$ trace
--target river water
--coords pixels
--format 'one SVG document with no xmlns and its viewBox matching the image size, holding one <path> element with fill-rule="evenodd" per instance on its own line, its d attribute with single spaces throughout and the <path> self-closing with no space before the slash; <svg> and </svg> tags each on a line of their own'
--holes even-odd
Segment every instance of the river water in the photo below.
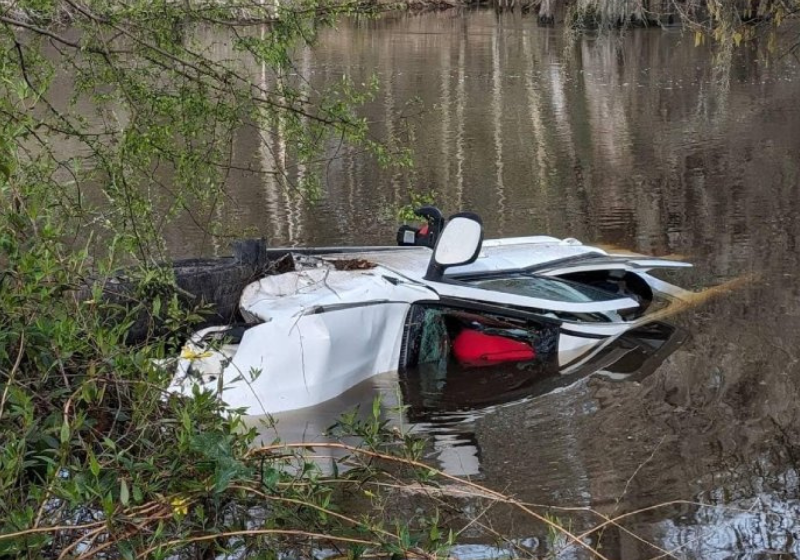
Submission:
<svg viewBox="0 0 800 560">
<path fill-rule="evenodd" d="M 437 203 L 448 212 L 466 209 L 482 214 L 488 237 L 547 234 L 659 255 L 680 255 L 696 266 L 675 279 L 688 287 L 709 286 L 747 275 L 742 286 L 670 319 L 682 337 L 645 370 L 624 381 L 598 375 L 555 390 L 522 392 L 509 376 L 484 374 L 455 397 L 445 395 L 447 383 L 425 388 L 395 376 L 380 377 L 321 407 L 278 418 L 278 434 L 286 440 L 315 439 L 346 408 L 382 393 L 387 404 L 421 403 L 418 415 L 386 412 L 389 418 L 431 438 L 426 457 L 432 464 L 533 503 L 593 508 L 610 517 L 680 499 L 706 505 L 674 504 L 633 515 L 603 533 L 602 552 L 611 559 L 654 558 L 668 551 L 678 558 L 718 559 L 800 557 L 800 405 L 800 285 L 798 281 L 800 218 L 800 82 L 799 64 L 789 57 L 766 63 L 747 51 L 737 52 L 727 71 L 715 67 L 713 53 L 676 29 L 631 30 L 622 37 L 568 39 L 561 28 L 539 28 L 532 16 L 452 11 L 349 21 L 322 35 L 319 46 L 300 57 L 299 67 L 316 85 L 349 75 L 358 83 L 376 73 L 381 84 L 377 97 L 363 109 L 376 137 L 414 148 L 414 170 L 384 170 L 362 154 L 344 148 L 326 169 L 322 198 L 314 205 L 288 195 L 280 183 L 257 172 L 233 174 L 224 217 L 265 234 L 273 245 L 392 244 L 395 226 L 391 208 L 408 202 L 409 192 L 435 192 Z M 242 131 L 235 149 L 240 162 L 263 170 L 273 164 L 280 145 L 266 145 L 251 131 Z M 219 251 L 191 224 L 180 224 L 169 232 L 177 257 Z M 499 513 L 492 526 L 508 535 L 546 540 L 544 534 Z M 574 547 L 561 553 L 564 558 L 586 557 Z"/>
</svg>

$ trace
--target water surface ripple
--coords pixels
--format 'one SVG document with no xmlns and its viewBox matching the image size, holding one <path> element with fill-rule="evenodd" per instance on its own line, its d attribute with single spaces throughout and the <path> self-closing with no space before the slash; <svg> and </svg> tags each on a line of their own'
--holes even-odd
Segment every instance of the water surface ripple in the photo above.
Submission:
<svg viewBox="0 0 800 560">
<path fill-rule="evenodd" d="M 231 177 L 229 216 L 266 234 L 273 244 L 391 244 L 395 225 L 386 209 L 407 200 L 409 190 L 435 191 L 440 205 L 449 211 L 468 209 L 482 214 L 489 237 L 545 233 L 660 255 L 682 255 L 697 265 L 677 279 L 688 287 L 715 284 L 751 272 L 759 277 L 742 288 L 673 318 L 689 337 L 648 376 L 622 383 L 600 376 L 533 398 L 518 397 L 497 405 L 464 410 L 435 409 L 416 419 L 416 429 L 433 436 L 427 459 L 451 472 L 467 475 L 531 502 L 594 507 L 610 515 L 681 498 L 727 508 L 675 505 L 631 518 L 625 526 L 680 558 L 753 558 L 780 553 L 797 558 L 800 532 L 797 461 L 800 456 L 800 367 L 800 285 L 797 280 L 800 197 L 800 82 L 797 62 L 787 59 L 764 64 L 746 51 L 738 52 L 728 74 L 715 70 L 711 53 L 676 30 L 635 30 L 618 39 L 566 39 L 560 29 L 538 28 L 533 17 L 449 12 L 344 22 L 301 61 L 313 84 L 325 84 L 348 73 L 357 83 L 376 73 L 382 82 L 378 97 L 363 110 L 379 139 L 410 142 L 417 162 L 413 171 L 383 170 L 363 155 L 347 152 L 326 169 L 323 198 L 315 207 L 289 197 L 277 182 L 241 172 Z M 313 439 L 345 407 L 383 391 L 391 402 L 404 402 L 402 379 L 390 376 L 375 380 L 322 408 L 280 418 L 279 430 L 286 439 Z M 269 168 L 281 152 L 278 140 L 243 131 L 236 152 L 244 163 Z M 612 558 L 650 558 L 658 552 L 619 528 L 605 532 L 603 552 Z M 178 255 L 210 252 L 203 236 L 184 224 L 174 230 L 172 242 Z M 519 527 L 510 519 L 504 529 L 513 534 Z"/>
</svg>

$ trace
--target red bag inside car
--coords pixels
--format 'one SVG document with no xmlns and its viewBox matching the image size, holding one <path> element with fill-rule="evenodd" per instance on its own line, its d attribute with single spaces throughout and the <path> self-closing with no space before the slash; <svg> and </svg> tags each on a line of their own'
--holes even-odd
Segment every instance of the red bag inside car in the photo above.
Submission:
<svg viewBox="0 0 800 560">
<path fill-rule="evenodd" d="M 487 334 L 476 330 L 464 329 L 454 338 L 452 349 L 456 360 L 465 365 L 476 366 L 486 366 L 506 362 L 534 360 L 536 354 L 533 348 L 526 343 L 501 336 Z"/>
</svg>

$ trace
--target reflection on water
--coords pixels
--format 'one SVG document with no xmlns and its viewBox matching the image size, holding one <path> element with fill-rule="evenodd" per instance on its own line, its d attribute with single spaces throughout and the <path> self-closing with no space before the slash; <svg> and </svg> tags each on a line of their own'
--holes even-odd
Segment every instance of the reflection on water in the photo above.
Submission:
<svg viewBox="0 0 800 560">
<path fill-rule="evenodd" d="M 594 351 L 579 369 L 570 368 L 570 374 L 558 371 L 552 364 L 513 363 L 488 367 L 461 367 L 455 359 L 422 364 L 401 373 L 385 374 L 369 379 L 336 398 L 316 406 L 300 410 L 276 414 L 261 430 L 260 444 L 267 444 L 276 438 L 289 442 L 314 442 L 327 441 L 326 433 L 344 411 L 358 410 L 360 419 L 368 420 L 375 397 L 380 396 L 382 404 L 382 420 L 388 420 L 392 425 L 426 435 L 431 441 L 430 459 L 438 463 L 440 469 L 451 475 L 468 476 L 481 474 L 482 444 L 477 432 L 481 419 L 504 406 L 532 406 L 537 397 L 552 396 L 593 376 L 612 381 L 638 382 L 654 372 L 664 360 L 686 340 L 686 332 L 666 323 L 653 323 L 627 333 Z M 548 409 L 548 401 L 544 400 L 534 406 Z M 253 416 L 252 423 L 257 426 L 261 418 Z"/>
<path fill-rule="evenodd" d="M 382 170 L 362 155 L 333 147 L 341 157 L 325 168 L 323 200 L 313 206 L 286 193 L 286 181 L 270 173 L 287 168 L 280 134 L 265 135 L 251 128 L 240 131 L 234 164 L 254 171 L 235 171 L 230 177 L 230 201 L 224 215 L 265 234 L 275 244 L 391 243 L 394 229 L 385 209 L 406 200 L 408 189 L 435 190 L 442 206 L 450 210 L 469 208 L 481 211 L 491 236 L 540 232 L 603 241 L 661 254 L 703 250 L 707 254 L 723 240 L 751 253 L 757 247 L 745 231 L 780 199 L 786 200 L 797 186 L 787 176 L 795 171 L 797 112 L 792 102 L 797 90 L 794 62 L 785 60 L 767 66 L 741 55 L 727 85 L 718 83 L 711 56 L 675 31 L 644 30 L 631 33 L 620 42 L 609 39 L 566 41 L 560 30 L 538 28 L 532 20 L 481 13 L 466 14 L 431 14 L 352 22 L 324 35 L 319 48 L 302 56 L 299 66 L 310 74 L 312 86 L 335 80 L 346 71 L 359 83 L 376 73 L 383 84 L 376 100 L 364 108 L 377 136 L 394 144 L 408 140 L 415 150 L 417 167 L 412 171 Z M 202 234 L 181 223 L 175 229 L 173 247 L 182 254 L 213 251 Z M 306 170 L 286 169 L 288 182 Z M 410 104 L 419 96 L 424 112 L 417 118 L 418 107 Z"/>
<path fill-rule="evenodd" d="M 258 172 L 273 169 L 280 139 L 243 129 L 237 142 L 236 158 L 257 171 L 232 175 L 226 216 L 264 232 L 274 244 L 391 244 L 395 226 L 385 208 L 406 201 L 408 189 L 433 190 L 445 210 L 471 209 L 483 215 L 488 237 L 548 233 L 660 255 L 680 254 L 697 265 L 674 280 L 685 287 L 708 286 L 751 273 L 759 278 L 669 319 L 692 337 L 659 357 L 640 379 L 619 383 L 613 375 L 593 376 L 563 388 L 547 386 L 558 377 L 515 371 L 469 372 L 482 377 L 469 384 L 441 372 L 378 379 L 333 404 L 324 414 L 312 411 L 280 419 L 278 431 L 287 439 L 314 439 L 354 397 L 367 411 L 376 392 L 411 407 L 405 415 L 387 410 L 388 419 L 432 436 L 428 459 L 451 472 L 478 477 L 529 502 L 592 507 L 613 516 L 680 498 L 728 507 L 673 506 L 629 517 L 623 527 L 603 531 L 603 552 L 610 558 L 636 559 L 663 554 L 626 533 L 630 529 L 680 558 L 751 558 L 779 551 L 797 557 L 798 513 L 797 460 L 800 456 L 800 293 L 798 247 L 800 228 L 800 125 L 798 63 L 787 59 L 764 64 L 745 51 L 736 55 L 726 83 L 721 83 L 710 53 L 676 31 L 635 30 L 618 39 L 566 40 L 560 29 L 538 28 L 534 20 L 508 14 L 450 13 L 351 21 L 322 36 L 321 46 L 302 60 L 315 85 L 349 73 L 357 83 L 376 72 L 382 83 L 378 97 L 364 109 L 377 136 L 390 142 L 410 141 L 417 155 L 414 171 L 380 170 L 371 160 L 347 150 L 325 170 L 323 199 L 315 208 L 293 198 Z M 173 230 L 173 245 L 178 254 L 214 251 L 185 224 Z M 524 538 L 526 530 L 511 520 L 496 519 L 497 528 Z M 562 557 L 585 557 L 573 549 Z"/>
<path fill-rule="evenodd" d="M 469 209 L 482 214 L 488 237 L 544 233 L 659 255 L 680 254 L 697 265 L 675 280 L 681 286 L 708 286 L 745 275 L 758 279 L 669 319 L 680 327 L 658 344 L 625 347 L 622 340 L 568 379 L 556 373 L 510 369 L 418 371 L 376 378 L 322 407 L 279 416 L 278 428 L 263 430 L 265 440 L 315 441 L 343 410 L 358 402 L 368 412 L 375 394 L 384 394 L 386 419 L 431 436 L 428 459 L 452 473 L 478 477 L 490 487 L 511 491 L 525 501 L 570 506 L 589 505 L 610 516 L 682 498 L 727 507 L 673 506 L 630 517 L 624 526 L 660 546 L 660 552 L 617 527 L 603 532 L 603 552 L 611 558 L 645 558 L 675 549 L 679 558 L 751 558 L 780 552 L 798 557 L 800 422 L 800 299 L 798 240 L 800 229 L 800 77 L 796 60 L 784 59 L 766 64 L 741 51 L 727 74 L 715 71 L 711 54 L 675 30 L 635 30 L 620 38 L 567 39 L 559 29 L 537 27 L 535 19 L 509 14 L 451 12 L 350 21 L 322 34 L 320 45 L 297 60 L 312 89 L 348 74 L 357 84 L 377 73 L 382 86 L 375 100 L 363 108 L 376 136 L 396 147 L 406 142 L 416 150 L 414 170 L 380 169 L 365 155 L 332 144 L 329 154 L 338 156 L 324 169 L 322 198 L 316 206 L 291 195 L 286 186 L 310 170 L 291 167 L 281 132 L 244 127 L 235 138 L 227 201 L 217 217 L 266 235 L 273 245 L 392 244 L 396 226 L 387 209 L 407 202 L 409 190 L 433 191 L 446 211 Z M 187 218 L 170 227 L 167 235 L 175 257 L 215 254 L 225 250 Z M 231 45 L 208 31 L 199 38 L 219 59 L 236 57 Z M 529 537 L 513 520 L 497 520 L 497 529 Z M 262 69 L 252 69 L 266 85 L 275 79 Z M 683 345 L 670 343 L 682 331 L 692 335 Z M 57 147 L 70 155 L 81 155 L 79 145 Z M 405 415 L 391 406 L 408 405 Z M 562 557 L 582 557 L 575 549 Z M 605 374 L 587 377 L 590 368 Z"/>
<path fill-rule="evenodd" d="M 381 421 L 386 420 L 399 428 L 406 428 L 401 413 L 401 403 L 396 373 L 386 373 L 368 379 L 335 398 L 313 407 L 280 413 L 268 418 L 255 416 L 249 418 L 248 423 L 258 429 L 260 435 L 254 445 L 268 445 L 277 439 L 286 442 L 321 443 L 319 442 L 340 441 L 327 436 L 329 429 L 340 420 L 344 412 L 358 410 L 357 419 L 365 421 L 371 419 L 372 405 L 378 396 L 381 400 Z M 347 454 L 343 451 L 331 450 L 319 463 L 324 472 L 331 472 L 330 463 Z"/>
</svg>

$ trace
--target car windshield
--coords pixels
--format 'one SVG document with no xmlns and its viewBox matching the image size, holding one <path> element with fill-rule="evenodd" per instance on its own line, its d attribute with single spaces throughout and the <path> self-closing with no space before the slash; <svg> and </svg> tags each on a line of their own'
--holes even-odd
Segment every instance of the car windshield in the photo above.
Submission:
<svg viewBox="0 0 800 560">
<path fill-rule="evenodd" d="M 617 299 L 623 296 L 581 284 L 558 279 L 527 274 L 517 274 L 498 278 L 465 280 L 472 285 L 484 289 L 524 296 L 563 302 L 582 303 L 608 301 Z"/>
</svg>

